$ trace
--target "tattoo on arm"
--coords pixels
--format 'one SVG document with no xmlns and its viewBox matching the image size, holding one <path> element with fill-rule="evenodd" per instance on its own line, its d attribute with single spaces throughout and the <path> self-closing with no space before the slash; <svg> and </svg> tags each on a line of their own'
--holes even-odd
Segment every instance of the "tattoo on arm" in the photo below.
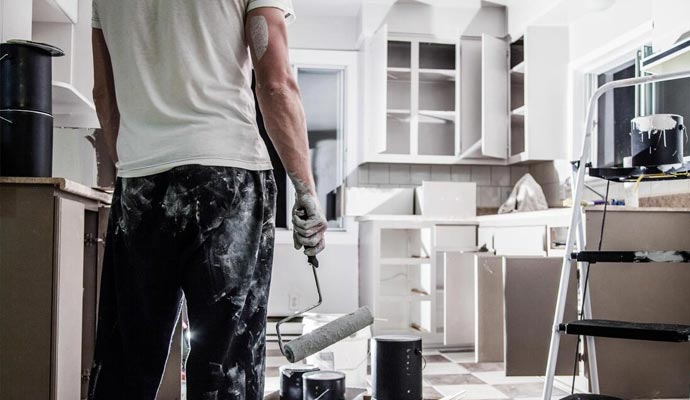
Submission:
<svg viewBox="0 0 690 400">
<path fill-rule="evenodd" d="M 267 49 L 269 33 L 268 26 L 266 19 L 263 15 L 259 15 L 255 16 L 252 16 L 249 21 L 249 27 L 251 39 L 257 62 L 261 60 Z"/>
</svg>

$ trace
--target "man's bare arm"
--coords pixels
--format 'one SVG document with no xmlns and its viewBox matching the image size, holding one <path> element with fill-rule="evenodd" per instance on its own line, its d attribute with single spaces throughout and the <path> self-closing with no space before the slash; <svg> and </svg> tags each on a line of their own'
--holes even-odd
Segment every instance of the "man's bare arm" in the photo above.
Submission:
<svg viewBox="0 0 690 400">
<path fill-rule="evenodd" d="M 295 187 L 296 199 L 292 217 L 294 231 L 295 247 L 304 246 L 306 255 L 313 255 L 321 251 L 325 245 L 323 234 L 327 227 L 327 223 L 320 209 L 310 166 L 306 122 L 299 89 L 292 73 L 288 55 L 287 31 L 283 12 L 276 8 L 264 8 L 253 9 L 247 16 L 245 31 L 252 57 L 257 84 L 256 91 L 267 131 Z"/>
<path fill-rule="evenodd" d="M 120 115 L 117 103 L 114 82 L 111 60 L 105 39 L 102 30 L 93 28 L 92 31 L 92 39 L 94 70 L 94 81 L 93 96 L 97 114 L 108 148 L 112 160 L 116 163 L 118 160 L 116 149 L 116 144 L 120 122 Z"/>
</svg>

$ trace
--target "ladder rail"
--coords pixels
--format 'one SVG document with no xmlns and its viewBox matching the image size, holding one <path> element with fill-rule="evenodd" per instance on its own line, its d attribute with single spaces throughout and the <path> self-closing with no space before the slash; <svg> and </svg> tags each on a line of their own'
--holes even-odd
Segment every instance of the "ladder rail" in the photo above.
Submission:
<svg viewBox="0 0 690 400">
<path fill-rule="evenodd" d="M 681 79 L 690 77 L 690 70 L 664 74 L 644 76 L 613 81 L 605 84 L 598 88 L 591 96 L 588 104 L 583 138 L 575 182 L 572 185 L 573 189 L 572 193 L 573 201 L 570 224 L 567 237 L 565 254 L 563 259 L 561 276 L 559 284 L 559 292 L 554 317 L 554 321 L 545 378 L 542 400 L 550 400 L 552 393 L 561 334 L 558 327 L 563 321 L 569 281 L 571 264 L 571 257 L 574 247 L 577 227 L 579 221 L 580 205 L 582 200 L 586 168 L 591 156 L 591 145 L 595 111 L 599 98 L 604 94 L 616 88 L 627 87 L 641 84 Z"/>
</svg>

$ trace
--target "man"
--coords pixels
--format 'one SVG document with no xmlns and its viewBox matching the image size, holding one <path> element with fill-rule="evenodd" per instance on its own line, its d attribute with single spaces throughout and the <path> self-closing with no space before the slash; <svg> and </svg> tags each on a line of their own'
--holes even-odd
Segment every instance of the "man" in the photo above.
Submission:
<svg viewBox="0 0 690 400">
<path fill-rule="evenodd" d="M 319 208 L 309 161 L 305 119 L 299 93 L 288 62 L 286 19 L 294 18 L 290 0 L 94 0 L 93 40 L 96 110 L 119 173 L 109 223 L 101 288 L 97 341 L 90 387 L 91 399 L 152 399 L 156 396 L 184 291 L 188 307 L 192 349 L 187 362 L 187 399 L 259 399 L 263 397 L 266 312 L 273 250 L 275 187 L 269 157 L 256 125 L 253 95 L 250 88 L 252 63 L 256 77 L 256 90 L 268 133 L 297 191 L 293 214 L 295 248 L 304 247 L 305 254 L 314 255 L 323 250 L 326 222 Z"/>
</svg>

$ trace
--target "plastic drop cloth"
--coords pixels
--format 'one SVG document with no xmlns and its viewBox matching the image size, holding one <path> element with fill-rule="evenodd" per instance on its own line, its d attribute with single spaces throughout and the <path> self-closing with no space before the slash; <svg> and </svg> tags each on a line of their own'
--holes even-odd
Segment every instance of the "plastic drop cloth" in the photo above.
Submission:
<svg viewBox="0 0 690 400">
<path fill-rule="evenodd" d="M 498 214 L 503 214 L 517 212 L 538 211 L 548 209 L 548 205 L 545 196 L 541 187 L 531 175 L 527 173 L 516 183 L 509 197 L 503 205 L 498 209 Z"/>
</svg>

